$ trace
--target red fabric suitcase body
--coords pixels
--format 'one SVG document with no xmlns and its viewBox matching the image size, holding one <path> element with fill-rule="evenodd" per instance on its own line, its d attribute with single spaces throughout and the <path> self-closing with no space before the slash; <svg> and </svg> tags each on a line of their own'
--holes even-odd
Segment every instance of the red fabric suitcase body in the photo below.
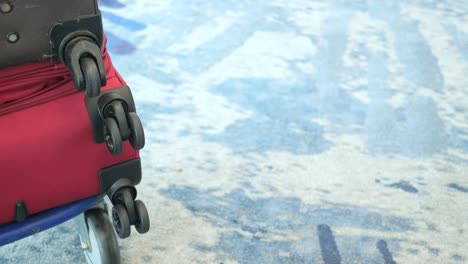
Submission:
<svg viewBox="0 0 468 264">
<path fill-rule="evenodd" d="M 128 141 L 124 141 L 122 154 L 115 156 L 111 155 L 105 144 L 98 144 L 94 141 L 92 124 L 85 101 L 85 93 L 76 90 L 68 69 L 62 63 L 40 62 L 0 69 L 0 170 L 1 176 L 0 225 L 15 221 L 15 206 L 20 201 L 26 205 L 28 214 L 34 214 L 103 192 L 99 176 L 100 171 L 111 166 L 134 160 L 139 160 L 139 153 L 131 147 Z M 107 85 L 101 88 L 101 91 L 108 91 L 126 84 L 114 68 L 104 46 L 103 53 L 107 79 Z"/>
</svg>

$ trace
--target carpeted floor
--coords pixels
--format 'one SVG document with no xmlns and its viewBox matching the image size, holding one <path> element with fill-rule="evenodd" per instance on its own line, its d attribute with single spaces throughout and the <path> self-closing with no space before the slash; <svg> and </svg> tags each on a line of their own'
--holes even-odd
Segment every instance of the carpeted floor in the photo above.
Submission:
<svg viewBox="0 0 468 264">
<path fill-rule="evenodd" d="M 462 1 L 394 1 L 366 0 L 352 1 L 260 0 L 256 1 L 136 0 L 128 4 L 123 1 L 101 1 L 111 55 L 116 66 L 132 87 L 147 134 L 147 145 L 142 153 L 144 177 L 138 193 L 151 212 L 152 230 L 142 237 L 133 230 L 131 238 L 120 241 L 123 263 L 411 263 L 468 263 L 468 5 Z M 0 263 L 85 263 L 74 222 L 70 221 L 46 232 L 0 248 Z"/>
</svg>

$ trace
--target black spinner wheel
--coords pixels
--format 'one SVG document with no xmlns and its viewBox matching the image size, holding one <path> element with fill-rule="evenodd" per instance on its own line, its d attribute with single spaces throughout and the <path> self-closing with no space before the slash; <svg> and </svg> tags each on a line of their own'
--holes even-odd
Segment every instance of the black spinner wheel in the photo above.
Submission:
<svg viewBox="0 0 468 264">
<path fill-rule="evenodd" d="M 114 100 L 105 107 L 104 111 L 105 117 L 114 117 L 116 121 L 119 128 L 120 134 L 124 142 L 129 137 L 131 132 L 130 131 L 126 115 L 126 110 L 122 101 L 118 100 Z"/>
<path fill-rule="evenodd" d="M 130 188 L 121 188 L 123 189 L 119 190 L 115 196 L 114 202 L 117 204 L 121 204 L 125 206 L 129 220 L 131 226 L 132 225 L 137 222 L 136 221 L 137 217 L 135 209 L 134 198 L 135 198 Z"/>
<path fill-rule="evenodd" d="M 136 199 L 135 203 L 135 207 L 137 216 L 137 220 L 135 224 L 135 227 L 138 232 L 138 233 L 143 234 L 148 232 L 150 228 L 150 224 L 149 215 L 147 210 L 146 207 L 142 201 Z"/>
<path fill-rule="evenodd" d="M 119 128 L 116 122 L 113 118 L 109 117 L 105 119 L 104 130 L 104 138 L 106 143 L 109 150 L 113 155 L 117 155 L 121 154 L 122 150 L 122 138 L 120 134 Z"/>
<path fill-rule="evenodd" d="M 129 237 L 130 233 L 130 223 L 128 215 L 126 210 L 124 206 L 120 204 L 118 204 L 113 207 L 112 212 L 113 225 L 118 236 L 123 239 Z"/>
<path fill-rule="evenodd" d="M 136 113 L 135 112 L 132 112 L 128 113 L 127 118 L 129 126 L 131 133 L 129 140 L 132 147 L 136 150 L 140 150 L 144 147 L 145 143 L 145 137 L 143 127 L 140 119 Z"/>
<path fill-rule="evenodd" d="M 87 57 L 83 57 L 85 58 L 80 59 L 80 64 L 84 79 L 84 82 L 86 94 L 90 97 L 98 96 L 100 93 L 101 83 L 100 74 L 97 66 L 95 61 L 91 58 Z"/>
</svg>

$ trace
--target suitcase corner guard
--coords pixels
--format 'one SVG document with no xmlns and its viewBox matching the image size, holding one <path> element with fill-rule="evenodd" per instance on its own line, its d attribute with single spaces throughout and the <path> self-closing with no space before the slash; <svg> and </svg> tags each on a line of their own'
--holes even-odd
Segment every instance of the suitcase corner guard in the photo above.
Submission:
<svg viewBox="0 0 468 264">
<path fill-rule="evenodd" d="M 129 161 L 117 164 L 103 169 L 99 171 L 99 179 L 100 189 L 101 193 L 107 194 L 110 199 L 112 200 L 119 189 L 130 186 L 133 190 L 135 197 L 136 195 L 136 190 L 134 186 L 138 185 L 140 183 L 142 176 L 141 162 L 140 159 L 134 159 Z"/>
</svg>

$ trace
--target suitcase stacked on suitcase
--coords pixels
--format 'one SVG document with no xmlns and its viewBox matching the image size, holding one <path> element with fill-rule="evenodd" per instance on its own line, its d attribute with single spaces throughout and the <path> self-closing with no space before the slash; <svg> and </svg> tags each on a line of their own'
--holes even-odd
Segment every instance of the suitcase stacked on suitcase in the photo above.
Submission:
<svg viewBox="0 0 468 264">
<path fill-rule="evenodd" d="M 135 186 L 140 183 L 142 174 L 139 152 L 145 145 L 144 132 L 129 88 L 113 66 L 106 50 L 101 17 L 96 0 L 0 0 L 0 181 L 0 225 L 21 221 L 31 216 L 55 207 L 102 193 L 107 194 L 113 204 L 112 217 L 117 234 L 122 238 L 129 237 L 131 224 L 142 234 L 149 230 L 149 219 L 144 202 L 135 199 L 137 194 Z"/>
</svg>

